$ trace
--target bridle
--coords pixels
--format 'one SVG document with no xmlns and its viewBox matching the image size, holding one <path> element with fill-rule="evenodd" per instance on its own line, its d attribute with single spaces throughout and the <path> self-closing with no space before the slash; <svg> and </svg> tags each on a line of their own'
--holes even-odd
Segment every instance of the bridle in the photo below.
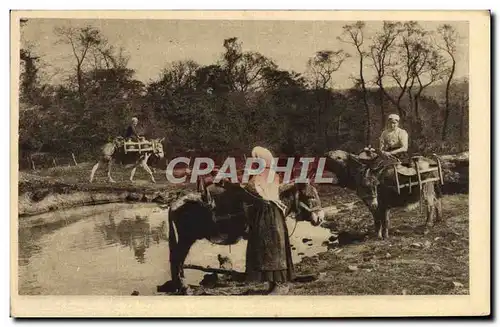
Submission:
<svg viewBox="0 0 500 327">
<path fill-rule="evenodd" d="M 295 212 L 296 217 L 301 215 L 303 211 L 310 213 L 315 213 L 321 211 L 322 207 L 318 204 L 314 206 L 310 206 L 304 201 L 300 200 L 300 191 L 298 190 L 293 193 L 293 204 L 287 207 L 285 214 L 285 218 L 293 212 Z M 233 213 L 229 213 L 220 215 L 216 215 L 219 219 L 223 217 L 226 219 L 246 214 L 247 209 L 254 206 L 254 204 L 243 204 L 243 210 Z M 257 200 L 262 201 L 262 199 L 243 188 L 239 189 L 244 192 L 249 196 Z M 215 204 L 211 201 L 209 206 L 213 214 L 215 214 Z M 299 220 L 295 219 L 295 225 L 293 230 L 289 237 L 291 237 L 295 231 L 298 221 Z"/>
<path fill-rule="evenodd" d="M 368 167 L 366 167 L 366 170 L 359 175 L 363 175 L 360 178 L 362 179 L 357 183 L 357 189 L 358 197 L 362 199 L 364 203 L 367 200 L 372 200 L 377 198 L 378 196 L 378 187 L 372 181 L 368 181 L 368 179 L 371 179 L 376 180 L 376 177 L 372 175 L 372 170 Z M 366 189 L 368 188 L 371 191 L 367 192 L 361 192 L 361 190 Z"/>
<path fill-rule="evenodd" d="M 160 152 L 159 147 L 160 149 L 161 143 L 161 142 L 155 139 L 156 140 L 152 140 L 153 153 L 155 156 L 159 156 Z"/>
</svg>

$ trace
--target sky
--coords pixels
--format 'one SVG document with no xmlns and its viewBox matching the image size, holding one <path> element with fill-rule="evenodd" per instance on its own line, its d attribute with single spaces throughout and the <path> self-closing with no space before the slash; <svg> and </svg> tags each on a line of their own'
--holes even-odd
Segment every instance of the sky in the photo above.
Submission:
<svg viewBox="0 0 500 327">
<path fill-rule="evenodd" d="M 74 61 L 70 46 L 56 43 L 57 39 L 53 28 L 66 26 L 81 27 L 88 25 L 97 27 L 115 48 L 123 47 L 130 58 L 128 67 L 136 71 L 135 78 L 145 83 L 158 78 L 161 70 L 173 61 L 191 59 L 202 65 L 215 63 L 223 52 L 223 39 L 233 37 L 238 37 L 244 51 L 256 51 L 273 60 L 282 69 L 305 73 L 307 60 L 320 50 L 334 50 L 343 49 L 353 55 L 357 54 L 353 46 L 341 42 L 337 38 L 342 32 L 342 26 L 353 22 L 345 21 L 277 21 L 229 20 L 167 20 L 109 19 L 102 20 L 64 19 L 43 19 L 39 18 L 30 20 L 22 29 L 21 43 L 27 42 L 33 45 L 37 54 L 42 56 L 46 65 L 44 69 L 51 78 L 50 82 L 58 83 L 70 70 Z M 469 39 L 467 22 L 456 22 L 418 21 L 426 30 L 436 30 L 439 25 L 448 23 L 455 27 L 460 37 L 458 42 L 456 78 L 468 76 L 468 51 Z M 351 76 L 358 74 L 359 68 L 357 58 L 354 56 L 343 63 L 340 69 L 333 75 L 335 88 L 347 88 L 352 86 Z M 367 41 L 382 25 L 382 21 L 366 21 L 365 37 Z M 373 72 L 368 68 L 365 73 L 370 77 Z"/>
</svg>

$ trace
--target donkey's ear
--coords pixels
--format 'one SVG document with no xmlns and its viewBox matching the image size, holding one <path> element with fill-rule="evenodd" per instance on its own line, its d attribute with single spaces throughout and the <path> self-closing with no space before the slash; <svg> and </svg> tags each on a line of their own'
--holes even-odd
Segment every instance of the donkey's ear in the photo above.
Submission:
<svg viewBox="0 0 500 327">
<path fill-rule="evenodd" d="M 288 183 L 284 184 L 281 184 L 279 187 L 279 192 L 282 193 L 286 192 L 290 190 L 296 186 L 296 184 L 294 183 Z"/>
</svg>

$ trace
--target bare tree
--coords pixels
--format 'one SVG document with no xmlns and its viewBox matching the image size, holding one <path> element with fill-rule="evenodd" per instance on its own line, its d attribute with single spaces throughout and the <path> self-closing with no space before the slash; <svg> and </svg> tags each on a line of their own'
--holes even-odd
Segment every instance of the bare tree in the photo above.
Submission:
<svg viewBox="0 0 500 327">
<path fill-rule="evenodd" d="M 92 27 L 88 26 L 83 28 L 63 27 L 55 27 L 55 33 L 59 38 L 58 43 L 62 43 L 70 45 L 72 50 L 72 53 L 76 61 L 75 70 L 77 81 L 77 87 L 79 96 L 82 103 L 84 102 L 84 64 L 87 59 L 90 52 L 97 49 L 106 42 L 98 30 Z"/>
<path fill-rule="evenodd" d="M 365 108 L 366 118 L 366 139 L 367 145 L 370 141 L 372 136 L 371 121 L 371 117 L 370 110 L 367 99 L 367 93 L 366 84 L 363 72 L 364 64 L 364 60 L 368 55 L 368 53 L 362 49 L 364 41 L 363 30 L 365 26 L 365 22 L 359 21 L 354 24 L 348 25 L 344 25 L 343 28 L 344 31 L 341 37 L 338 37 L 339 40 L 343 42 L 348 43 L 354 46 L 359 56 L 359 80 L 357 81 L 361 87 L 362 91 L 363 99 L 363 103 Z"/>
<path fill-rule="evenodd" d="M 39 91 L 40 60 L 40 56 L 36 54 L 35 46 L 31 43 L 24 43 L 20 50 L 20 96 L 28 101 L 33 104 L 36 96 L 37 91 Z M 20 19 L 20 23 L 21 33 L 23 33 L 23 27 L 28 23 L 28 19 Z"/>
<path fill-rule="evenodd" d="M 457 99 L 460 110 L 460 149 L 461 151 L 465 151 L 466 145 L 467 144 L 466 139 L 466 134 L 467 124 L 465 123 L 468 119 L 468 111 L 469 107 L 468 104 L 469 100 L 469 96 L 468 93 L 465 93 L 461 92 Z"/>
<path fill-rule="evenodd" d="M 237 66 L 235 81 L 235 87 L 236 91 L 246 92 L 250 90 L 255 90 L 261 87 L 265 79 L 264 73 L 266 69 L 276 69 L 277 65 L 268 58 L 256 52 L 245 52 Z"/>
<path fill-rule="evenodd" d="M 250 51 L 246 52 L 242 52 L 241 44 L 236 37 L 225 39 L 224 44 L 225 52 L 222 57 L 221 67 L 225 70 L 225 74 L 229 84 L 231 91 L 242 92 L 253 91 L 262 87 L 265 80 L 264 73 L 266 69 L 276 69 L 277 65 L 270 59 L 257 52 Z"/>
<path fill-rule="evenodd" d="M 417 72 L 422 69 L 419 65 L 424 66 L 426 61 L 425 56 L 427 51 L 422 43 L 423 39 L 427 33 L 415 22 L 411 21 L 404 24 L 400 34 L 400 41 L 396 45 L 396 50 L 395 54 L 397 59 L 389 65 L 389 75 L 399 88 L 399 92 L 395 98 L 387 94 L 387 96 L 397 107 L 401 116 L 406 117 L 409 112 L 403 109 L 401 102 L 406 92 L 410 101 L 410 108 L 411 110 L 412 92 L 415 82 Z"/>
<path fill-rule="evenodd" d="M 376 72 L 375 83 L 379 88 L 381 116 L 383 120 L 385 116 L 384 103 L 384 98 L 387 97 L 393 104 L 397 106 L 397 104 L 387 92 L 384 86 L 384 79 L 387 75 L 387 69 L 392 63 L 391 58 L 393 54 L 396 41 L 402 30 L 402 24 L 398 22 L 384 21 L 382 31 L 378 33 L 373 37 L 370 49 L 370 56 L 372 60 L 372 64 Z"/>
<path fill-rule="evenodd" d="M 338 71 L 342 64 L 350 55 L 343 50 L 331 51 L 333 50 L 324 50 L 316 52 L 314 57 L 310 58 L 307 63 L 308 70 L 311 77 L 314 88 L 319 89 L 328 89 L 332 87 L 332 74 L 337 71 Z"/>
<path fill-rule="evenodd" d="M 456 65 L 456 61 L 455 57 L 456 51 L 456 43 L 458 38 L 458 34 L 452 26 L 448 24 L 442 24 L 438 29 L 438 34 L 440 35 L 444 45 L 439 45 L 439 42 L 438 47 L 447 54 L 450 58 L 451 64 L 447 73 L 448 76 L 446 85 L 445 96 L 445 114 L 443 123 L 443 127 L 441 135 L 443 142 L 446 138 L 446 133 L 449 119 L 450 109 L 450 87 L 454 76 Z"/>
<path fill-rule="evenodd" d="M 444 77 L 443 60 L 442 56 L 438 52 L 431 43 L 428 43 L 424 40 L 422 40 L 422 44 L 419 48 L 422 53 L 419 62 L 417 62 L 414 68 L 413 78 L 417 79 L 418 85 L 416 93 L 414 94 L 412 104 L 413 104 L 415 116 L 418 127 L 421 131 L 422 127 L 423 118 L 421 117 L 421 113 L 419 109 L 420 100 L 423 92 L 427 87 L 439 81 Z"/>
<path fill-rule="evenodd" d="M 231 38 L 225 39 L 223 44 L 226 51 L 224 52 L 223 57 L 223 61 L 222 66 L 226 73 L 231 91 L 234 91 L 236 88 L 235 76 L 237 75 L 237 64 L 243 56 L 241 44 L 235 36 Z"/>
<path fill-rule="evenodd" d="M 333 82 L 332 77 L 333 73 L 339 70 L 342 64 L 351 55 L 342 50 L 333 51 L 331 50 L 323 50 L 318 52 L 311 58 L 307 61 L 308 72 L 316 94 L 318 103 L 317 110 L 317 128 L 318 138 L 323 132 L 324 136 L 325 147 L 328 146 L 328 127 L 324 125 L 329 123 L 324 120 L 324 114 L 328 107 L 328 103 L 331 97 L 330 89 L 333 87 Z"/>
</svg>

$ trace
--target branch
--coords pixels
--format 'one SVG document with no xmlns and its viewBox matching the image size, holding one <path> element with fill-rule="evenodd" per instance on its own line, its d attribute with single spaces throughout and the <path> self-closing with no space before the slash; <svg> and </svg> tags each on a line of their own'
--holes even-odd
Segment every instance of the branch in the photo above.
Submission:
<svg viewBox="0 0 500 327">
<path fill-rule="evenodd" d="M 69 35 L 65 35 L 68 39 L 72 48 L 73 52 L 74 55 L 77 60 L 77 64 L 79 65 L 83 59 L 81 61 L 76 52 L 76 49 L 74 43 L 72 39 Z"/>
<path fill-rule="evenodd" d="M 400 88 L 403 89 L 403 86 L 399 77 L 395 71 L 392 71 L 391 73 L 391 77 L 395 80 Z"/>
<path fill-rule="evenodd" d="M 197 265 L 187 264 L 186 264 L 182 267 L 185 269 L 190 269 L 199 270 L 201 271 L 215 273 L 227 275 L 234 275 L 232 274 L 241 275 L 245 275 L 244 273 L 233 270 L 229 270 L 217 268 L 205 267 Z"/>
</svg>

